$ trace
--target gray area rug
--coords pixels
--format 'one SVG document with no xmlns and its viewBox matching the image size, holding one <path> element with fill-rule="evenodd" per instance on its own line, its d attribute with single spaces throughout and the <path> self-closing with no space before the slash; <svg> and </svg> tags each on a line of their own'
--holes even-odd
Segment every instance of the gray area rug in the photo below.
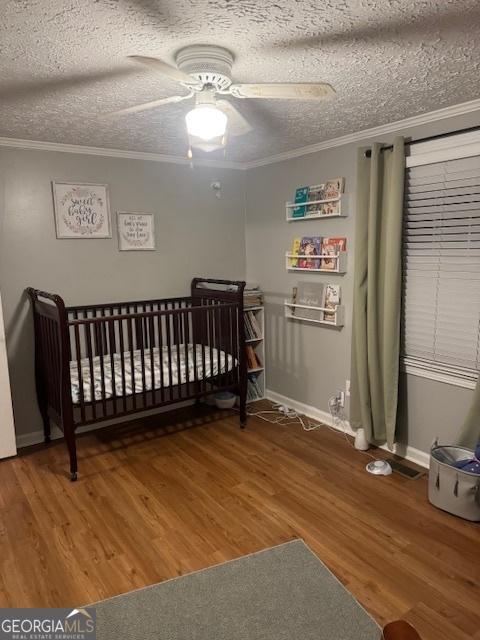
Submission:
<svg viewBox="0 0 480 640">
<path fill-rule="evenodd" d="M 97 640 L 362 640 L 380 640 L 382 630 L 334 576 L 300 539 L 247 556 L 94 604 L 97 612 Z"/>
</svg>

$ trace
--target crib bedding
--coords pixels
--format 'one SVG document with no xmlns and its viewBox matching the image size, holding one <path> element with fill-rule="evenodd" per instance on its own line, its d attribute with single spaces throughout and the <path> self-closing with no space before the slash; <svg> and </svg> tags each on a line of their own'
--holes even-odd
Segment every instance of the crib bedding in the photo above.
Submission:
<svg viewBox="0 0 480 640">
<path fill-rule="evenodd" d="M 223 351 L 198 344 L 181 345 L 172 345 L 170 350 L 166 347 L 153 349 L 153 376 L 154 388 L 158 389 L 212 377 L 232 370 L 234 363 L 233 357 Z M 123 355 L 125 378 L 125 392 L 122 374 L 122 355 L 118 353 L 113 354 L 113 368 L 110 355 L 102 357 L 97 356 L 92 359 L 94 396 L 96 401 L 113 397 L 113 388 L 117 397 L 152 390 L 152 360 L 150 348 L 144 351 L 136 350 L 131 354 L 126 351 Z M 80 359 L 81 379 L 80 383 L 79 368 L 76 361 L 70 363 L 71 391 L 73 404 L 80 404 L 80 388 L 83 387 L 83 401 L 89 403 L 92 399 L 91 376 L 91 364 L 88 358 Z M 102 363 L 103 367 L 104 394 L 102 384 Z M 169 350 L 171 359 L 171 366 L 169 367 Z M 133 380 L 132 377 L 132 355 L 133 357 Z"/>
</svg>

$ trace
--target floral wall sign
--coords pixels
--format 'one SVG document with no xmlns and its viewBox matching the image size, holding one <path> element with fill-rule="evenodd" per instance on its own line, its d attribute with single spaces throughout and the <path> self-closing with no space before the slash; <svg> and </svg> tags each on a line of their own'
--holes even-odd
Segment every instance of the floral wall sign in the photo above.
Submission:
<svg viewBox="0 0 480 640">
<path fill-rule="evenodd" d="M 117 219 L 119 246 L 119 250 L 155 250 L 154 220 L 154 215 L 146 213 L 122 212 L 117 212 Z"/>
<path fill-rule="evenodd" d="M 77 183 L 65 183 L 53 181 L 52 185 L 53 191 L 56 230 L 57 238 L 111 238 L 111 227 L 109 203 L 108 186 L 101 184 Z"/>
</svg>

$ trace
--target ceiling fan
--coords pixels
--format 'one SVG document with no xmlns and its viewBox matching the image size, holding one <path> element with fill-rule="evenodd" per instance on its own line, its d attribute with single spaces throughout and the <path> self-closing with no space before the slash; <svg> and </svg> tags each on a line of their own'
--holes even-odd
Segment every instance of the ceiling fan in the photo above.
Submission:
<svg viewBox="0 0 480 640">
<path fill-rule="evenodd" d="M 184 95 L 168 97 L 119 110 L 110 115 L 114 116 L 140 112 L 195 98 L 195 106 L 186 115 L 186 124 L 190 145 L 188 157 L 192 157 L 192 146 L 208 152 L 224 147 L 228 136 L 239 136 L 247 133 L 253 129 L 232 103 L 221 96 L 245 99 L 251 98 L 256 99 L 325 100 L 331 98 L 336 93 L 328 83 L 276 83 L 238 84 L 232 83 L 233 54 L 225 48 L 212 45 L 192 45 L 179 50 L 175 58 L 176 68 L 156 58 L 141 56 L 129 56 L 129 58 L 153 69 L 182 85 L 189 92 Z"/>
</svg>

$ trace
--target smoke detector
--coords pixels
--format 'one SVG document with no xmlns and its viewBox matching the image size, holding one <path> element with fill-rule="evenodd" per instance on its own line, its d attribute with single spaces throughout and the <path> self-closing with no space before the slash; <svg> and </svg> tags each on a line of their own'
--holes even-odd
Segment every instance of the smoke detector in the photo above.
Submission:
<svg viewBox="0 0 480 640">
<path fill-rule="evenodd" d="M 192 45 L 183 48 L 176 53 L 175 60 L 178 68 L 183 72 L 197 79 L 204 86 L 210 86 L 218 91 L 225 91 L 232 84 L 232 66 L 234 61 L 233 54 L 225 48 L 212 45 Z"/>
</svg>

